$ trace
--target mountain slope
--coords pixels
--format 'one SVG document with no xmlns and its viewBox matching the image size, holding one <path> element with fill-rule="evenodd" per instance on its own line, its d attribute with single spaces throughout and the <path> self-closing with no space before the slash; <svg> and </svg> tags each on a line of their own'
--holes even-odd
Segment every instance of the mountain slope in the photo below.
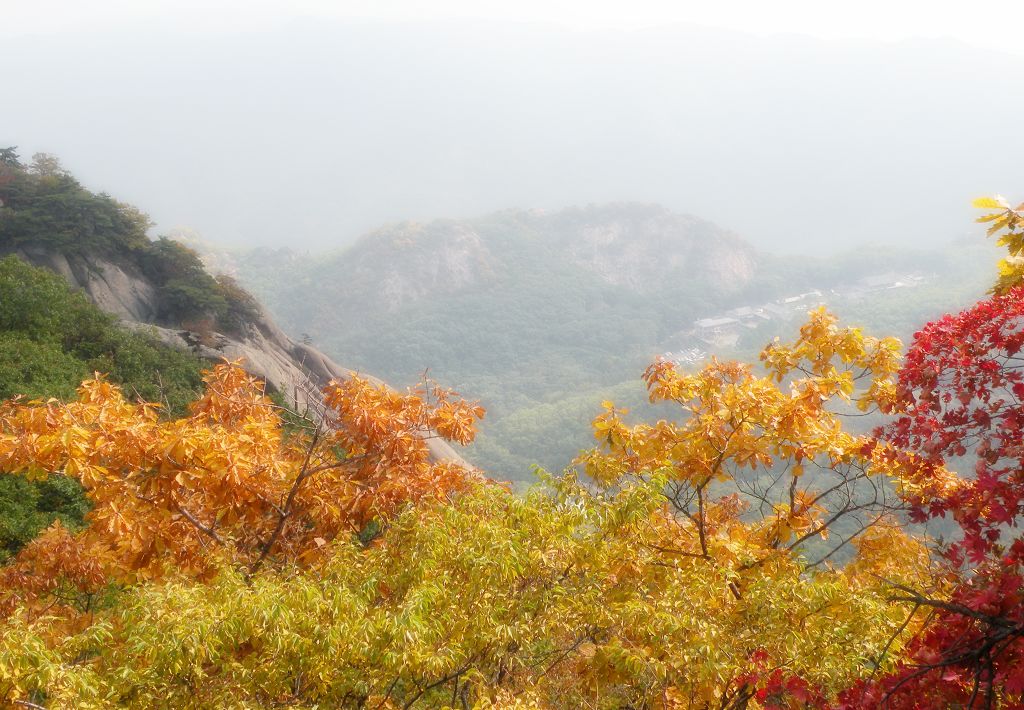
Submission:
<svg viewBox="0 0 1024 710">
<path fill-rule="evenodd" d="M 306 334 L 331 355 L 395 382 L 414 382 L 423 371 L 474 396 L 483 396 L 494 413 L 520 397 L 543 398 L 606 381 L 610 373 L 623 380 L 650 358 L 658 342 L 707 310 L 729 302 L 755 277 L 757 257 L 752 248 L 737 236 L 710 223 L 651 205 L 616 204 L 558 211 L 506 211 L 473 220 L 398 224 L 372 232 L 349 249 L 329 256 L 301 257 L 272 250 L 216 256 L 268 305 L 292 334 Z M 515 391 L 503 391 L 502 379 L 516 381 Z"/>
<path fill-rule="evenodd" d="M 20 394 L 31 399 L 72 398 L 81 382 L 99 370 L 130 395 L 161 403 L 168 414 L 180 417 L 201 387 L 202 362 L 192 355 L 167 347 L 142 334 L 129 332 L 118 326 L 117 320 L 91 303 L 79 292 L 74 292 L 59 275 L 31 266 L 15 256 L 0 257 L 0 401 Z M 67 528 L 78 529 L 89 507 L 78 483 L 58 475 L 41 480 L 31 480 L 18 476 L 0 476 L 0 563 L 58 518 Z"/>
<path fill-rule="evenodd" d="M 266 380 L 268 388 L 296 407 L 319 406 L 319 389 L 332 379 L 345 379 L 351 373 L 312 346 L 292 340 L 280 330 L 261 305 L 229 277 L 209 275 L 195 252 L 166 237 L 153 242 L 146 236 L 149 220 L 136 209 L 85 189 L 51 156 L 37 156 L 31 165 L 22 165 L 12 148 L 0 151 L 0 256 L 11 255 L 57 273 L 101 309 L 117 317 L 123 327 L 143 333 L 175 349 L 194 354 L 208 361 L 241 360 L 248 371 Z M 428 443 L 437 458 L 459 460 L 457 453 L 445 443 L 434 439 Z"/>
<path fill-rule="evenodd" d="M 909 336 L 923 321 L 970 301 L 985 290 L 993 257 L 985 244 L 973 242 L 918 252 L 868 246 L 838 258 L 758 254 L 739 237 L 710 223 L 654 206 L 621 203 L 557 211 L 507 211 L 472 220 L 398 224 L 372 232 L 346 251 L 325 255 L 304 255 L 286 250 L 219 251 L 197 242 L 207 260 L 232 273 L 261 296 L 289 332 L 310 338 L 335 357 L 378 372 L 394 383 L 415 381 L 424 370 L 489 408 L 479 439 L 467 455 L 492 474 L 505 478 L 526 479 L 533 463 L 559 469 L 590 442 L 588 423 L 605 398 L 635 409 L 648 407 L 639 375 L 656 355 L 694 346 L 727 357 L 756 360 L 758 350 L 775 335 L 790 337 L 802 314 L 742 329 L 737 345 L 728 347 L 697 342 L 691 332 L 696 319 L 720 316 L 733 307 L 754 307 L 809 291 L 822 294 L 844 319 L 867 327 L 869 332 Z M 921 287 L 856 295 L 858 280 L 881 277 L 895 269 L 921 275 Z"/>
</svg>

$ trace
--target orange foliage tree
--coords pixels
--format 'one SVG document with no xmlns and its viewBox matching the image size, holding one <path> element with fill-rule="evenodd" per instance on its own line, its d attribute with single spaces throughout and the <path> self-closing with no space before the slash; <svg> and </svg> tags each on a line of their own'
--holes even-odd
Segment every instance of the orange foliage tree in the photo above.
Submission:
<svg viewBox="0 0 1024 710">
<path fill-rule="evenodd" d="M 406 504 L 424 497 L 445 497 L 479 476 L 458 462 L 434 460 L 427 440 L 437 436 L 463 445 L 471 441 L 483 409 L 437 387 L 400 393 L 355 376 L 343 382 L 333 382 L 322 391 L 327 415 L 289 426 L 260 383 L 234 363 L 224 363 L 207 372 L 205 393 L 192 404 L 190 415 L 173 421 L 159 418 L 157 404 L 128 402 L 119 388 L 100 377 L 82 383 L 76 402 L 24 402 L 13 400 L 0 405 L 0 470 L 37 477 L 60 472 L 80 481 L 94 507 L 88 516 L 89 527 L 73 542 L 64 529 L 53 529 L 26 550 L 7 574 L 7 595 L 51 591 L 55 582 L 40 588 L 32 569 L 43 565 L 86 586 L 96 582 L 96 568 L 122 583 L 162 577 L 172 571 L 202 579 L 215 561 L 229 560 L 251 573 L 275 559 L 308 564 L 333 539 L 360 531 L 372 520 L 393 514 Z M 39 560 L 43 550 L 49 558 L 62 549 L 69 559 L 64 562 Z"/>
</svg>

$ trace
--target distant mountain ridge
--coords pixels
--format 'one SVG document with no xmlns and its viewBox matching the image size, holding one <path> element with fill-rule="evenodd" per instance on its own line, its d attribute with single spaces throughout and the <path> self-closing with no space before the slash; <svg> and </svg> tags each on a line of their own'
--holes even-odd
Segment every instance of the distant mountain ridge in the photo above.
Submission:
<svg viewBox="0 0 1024 710">
<path fill-rule="evenodd" d="M 208 263 L 231 274 L 261 299 L 293 337 L 309 340 L 336 359 L 374 372 L 392 383 L 413 383 L 427 370 L 430 376 L 474 399 L 480 399 L 489 411 L 478 450 L 495 444 L 486 435 L 508 415 L 533 402 L 553 402 L 601 384 L 635 379 L 668 336 L 706 313 L 737 305 L 758 277 L 763 257 L 741 237 L 708 221 L 651 204 L 621 202 L 548 211 L 510 209 L 468 220 L 443 219 L 387 225 L 368 234 L 346 249 L 316 256 L 287 250 L 224 251 L 193 241 Z M 499 456 L 478 457 L 499 476 L 528 476 L 528 465 Z M 586 432 L 586 421 L 579 421 L 578 431 Z"/>
<path fill-rule="evenodd" d="M 588 422 L 606 398 L 636 409 L 648 406 L 639 375 L 653 358 L 692 344 L 678 342 L 701 319 L 899 268 L 943 275 L 910 295 L 839 304 L 841 317 L 867 318 L 870 325 L 906 335 L 933 313 L 949 309 L 957 298 L 972 296 L 979 269 L 986 274 L 991 258 L 981 245 L 922 253 L 865 248 L 837 259 L 803 253 L 799 258 L 759 253 L 737 234 L 696 217 L 678 214 L 658 205 L 623 202 L 555 210 L 507 210 L 468 220 L 441 219 L 393 224 L 371 232 L 347 249 L 325 254 L 304 254 L 289 249 L 230 251 L 193 241 L 209 264 L 232 274 L 259 296 L 293 337 L 310 341 L 339 360 L 374 372 L 393 383 L 415 382 L 424 372 L 489 408 L 478 440 L 466 455 L 498 477 L 527 479 L 531 463 L 560 468 L 588 443 Z M 773 333 L 741 327 L 736 343 L 715 355 L 752 357 Z M 778 329 L 797 328 L 798 313 L 792 322 L 775 322 Z"/>
<path fill-rule="evenodd" d="M 507 210 L 471 220 L 438 219 L 426 222 L 405 222 L 376 229 L 345 250 L 309 258 L 287 250 L 259 250 L 232 254 L 198 243 L 206 261 L 237 276 L 282 313 L 292 330 L 319 334 L 342 325 L 348 313 L 359 323 L 366 323 L 367 316 L 400 312 L 428 299 L 445 298 L 474 289 L 507 286 L 530 268 L 537 273 L 562 270 L 592 281 L 593 285 L 636 295 L 651 295 L 679 290 L 679 280 L 699 280 L 706 293 L 725 295 L 742 290 L 757 273 L 757 252 L 739 236 L 695 216 L 678 214 L 656 204 L 613 203 L 557 210 Z"/>
</svg>

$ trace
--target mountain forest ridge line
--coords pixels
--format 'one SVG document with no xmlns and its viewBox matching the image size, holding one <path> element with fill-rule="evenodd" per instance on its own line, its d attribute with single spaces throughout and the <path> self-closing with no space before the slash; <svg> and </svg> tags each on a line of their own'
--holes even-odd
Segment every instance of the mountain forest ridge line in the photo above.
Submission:
<svg viewBox="0 0 1024 710">
<path fill-rule="evenodd" d="M 764 261 L 794 261 L 798 258 L 756 250 L 740 236 L 692 214 L 676 213 L 658 204 L 621 201 L 568 207 L 559 210 L 511 208 L 469 219 L 441 218 L 402 221 L 386 224 L 363 235 L 350 245 L 320 252 L 300 251 L 292 247 L 268 247 L 236 248 L 220 246 L 186 227 L 175 228 L 170 234 L 176 239 L 197 249 L 210 271 L 239 276 L 248 261 L 266 260 L 325 272 L 337 268 L 361 268 L 369 260 L 371 267 L 386 271 L 397 253 L 433 250 L 453 243 L 469 252 L 494 242 L 494 235 L 484 228 L 489 220 L 506 218 L 523 225 L 579 219 L 584 227 L 572 235 L 538 235 L 567 249 L 576 262 L 612 284 L 640 292 L 657 290 L 652 283 L 603 270 L 594 260 L 580 259 L 582 246 L 598 248 L 648 241 L 643 221 L 651 219 L 668 220 L 670 228 L 656 235 L 662 246 L 692 245 L 696 240 L 719 245 L 739 255 L 738 269 L 725 275 L 734 277 L 732 287 L 744 285 Z M 810 295 L 857 296 L 886 287 L 916 285 L 930 277 L 917 268 L 902 267 L 903 283 L 899 281 L 889 262 L 879 259 L 873 267 L 853 266 L 842 280 L 836 280 L 833 273 L 795 285 L 787 284 L 767 296 L 767 302 L 788 303 Z M 762 303 L 740 301 L 727 310 L 707 310 L 697 320 L 729 318 L 746 309 L 762 309 Z M 483 259 L 463 265 L 487 272 L 490 266 Z M 688 233 L 696 225 L 704 230 L 703 240 Z M 629 264 L 615 258 L 615 267 L 628 273 Z M 921 250 L 901 253 L 903 259 L 926 253 Z M 669 266 L 680 265 L 677 253 L 671 255 Z M 447 286 L 469 286 L 454 278 Z M 877 247 L 865 243 L 859 250 L 868 251 Z"/>
<path fill-rule="evenodd" d="M 617 211 L 660 216 L 672 216 L 680 219 L 706 223 L 733 234 L 739 235 L 708 220 L 687 212 L 677 211 L 656 202 L 633 200 L 608 200 L 566 205 L 558 208 L 526 207 L 508 207 L 463 217 L 447 216 L 435 216 L 423 218 L 404 218 L 384 222 L 361 233 L 345 244 L 317 249 L 306 248 L 302 249 L 290 244 L 275 246 L 262 245 L 248 246 L 226 244 L 187 225 L 177 225 L 169 229 L 167 234 L 179 241 L 199 247 L 202 253 L 231 255 L 258 252 L 275 252 L 304 257 L 331 258 L 341 256 L 354 249 L 367 246 L 379 238 L 386 238 L 390 233 L 410 229 L 419 230 L 449 226 L 472 225 L 491 218 L 508 217 L 525 221 L 550 219 L 562 216 L 611 214 Z"/>
<path fill-rule="evenodd" d="M 266 253 L 296 260 L 310 259 L 319 264 L 329 264 L 347 259 L 374 258 L 403 251 L 414 251 L 462 241 L 467 248 L 485 248 L 495 239 L 493 234 L 478 228 L 490 221 L 506 219 L 536 233 L 536 238 L 569 252 L 576 260 L 592 267 L 598 275 L 612 283 L 620 283 L 610 269 L 601 269 L 599 264 L 585 261 L 578 250 L 591 245 L 595 249 L 656 240 L 646 247 L 651 250 L 663 246 L 667 251 L 682 245 L 692 249 L 703 241 L 705 249 L 716 245 L 737 251 L 744 263 L 738 265 L 741 272 L 748 272 L 758 254 L 741 236 L 695 215 L 678 213 L 655 203 L 619 201 L 566 207 L 558 210 L 510 208 L 466 219 L 442 217 L 425 220 L 404 220 L 385 224 L 364 234 L 351 244 L 318 252 L 300 251 L 291 246 L 242 248 L 223 247 L 186 227 L 173 228 L 169 233 L 172 237 L 197 249 L 212 270 L 230 273 L 239 267 L 231 262 L 235 256 Z M 666 255 L 675 261 L 667 266 L 681 265 L 680 258 L 687 255 L 669 251 Z M 554 230 L 567 223 L 572 231 L 562 235 Z M 630 285 L 643 286 L 638 282 Z"/>
<path fill-rule="evenodd" d="M 330 382 L 348 380 L 355 372 L 338 364 L 310 344 L 288 338 L 264 307 L 228 276 L 208 274 L 195 251 L 165 237 L 152 241 L 147 235 L 148 218 L 135 208 L 84 189 L 54 156 L 37 154 L 30 165 L 22 165 L 14 148 L 0 149 L 0 257 L 9 256 L 54 273 L 122 326 L 149 341 L 214 362 L 240 362 L 271 391 L 295 409 L 323 416 L 322 388 Z M 453 448 L 441 439 L 428 437 L 427 445 L 436 460 L 462 461 Z M 360 375 L 374 386 L 385 387 L 382 381 L 366 373 Z"/>
<path fill-rule="evenodd" d="M 706 224 L 734 237 L 755 254 L 762 257 L 799 258 L 796 252 L 758 248 L 737 231 L 714 221 L 686 211 L 678 211 L 657 202 L 637 200 L 607 200 L 572 204 L 557 208 L 527 207 L 508 207 L 463 217 L 439 216 L 390 220 L 363 231 L 344 244 L 317 248 L 299 247 L 292 244 L 250 246 L 226 243 L 218 239 L 216 235 L 208 235 L 187 224 L 177 224 L 166 229 L 166 235 L 197 250 L 213 271 L 234 268 L 230 258 L 241 255 L 260 254 L 282 255 L 290 259 L 313 259 L 325 261 L 341 258 L 358 249 L 370 248 L 375 240 L 403 230 L 421 230 L 436 227 L 472 225 L 491 218 L 506 216 L 525 219 L 541 219 L 564 215 L 609 212 L 616 210 L 648 212 Z M 974 244 L 973 238 L 968 235 L 938 241 L 939 247 L 955 243 Z M 866 239 L 853 248 L 860 249 L 883 245 L 870 239 Z"/>
<path fill-rule="evenodd" d="M 401 220 L 387 223 L 363 233 L 350 244 L 322 249 L 304 249 L 290 245 L 245 247 L 226 245 L 187 226 L 177 226 L 168 231 L 169 236 L 195 249 L 212 272 L 238 276 L 239 260 L 264 258 L 284 261 L 286 265 L 292 262 L 326 265 L 368 252 L 385 249 L 389 241 L 395 246 L 405 246 L 411 249 L 428 247 L 429 238 L 448 233 L 452 236 L 474 230 L 475 226 L 490 219 L 506 217 L 521 221 L 551 219 L 572 215 L 588 215 L 592 220 L 605 216 L 615 220 L 615 211 L 627 214 L 631 212 L 678 219 L 685 223 L 702 224 L 756 261 L 770 259 L 785 261 L 809 258 L 785 251 L 774 251 L 754 248 L 741 234 L 708 220 L 686 212 L 676 212 L 655 202 L 614 201 L 570 206 L 559 209 L 531 208 L 508 208 L 467 218 L 441 217 Z M 892 248 L 867 239 L 848 253 L 837 257 L 839 261 L 859 251 Z M 857 275 L 849 279 L 848 287 L 869 276 L 882 276 L 890 273 L 884 261 L 880 261 L 874 273 Z M 939 248 L 949 248 L 959 244 L 969 247 L 979 247 L 973 239 L 959 238 L 939 243 Z M 667 235 L 684 240 L 688 238 L 684 228 Z M 926 254 L 926 249 L 902 249 L 901 254 Z M 828 288 L 826 283 L 812 284 L 811 289 Z M 779 292 L 780 297 L 792 294 Z"/>
</svg>

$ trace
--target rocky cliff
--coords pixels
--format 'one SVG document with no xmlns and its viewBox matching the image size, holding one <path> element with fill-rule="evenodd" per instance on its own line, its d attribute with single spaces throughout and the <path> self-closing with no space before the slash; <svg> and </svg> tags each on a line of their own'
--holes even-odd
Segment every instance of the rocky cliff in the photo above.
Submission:
<svg viewBox="0 0 1024 710">
<path fill-rule="evenodd" d="M 184 328 L 167 327 L 154 322 L 157 314 L 156 289 L 131 262 L 93 256 L 67 255 L 43 247 L 23 246 L 15 249 L 0 250 L 2 254 L 13 253 L 28 262 L 60 274 L 73 287 L 79 289 L 100 308 L 118 317 L 126 328 L 148 332 L 170 347 L 194 353 L 210 361 L 241 361 L 248 371 L 264 380 L 272 390 L 279 392 L 288 403 L 298 408 L 316 405 L 316 393 L 331 380 L 344 380 L 353 371 L 336 363 L 314 347 L 291 339 L 276 324 L 260 305 L 253 320 L 241 324 L 238 334 L 200 333 Z M 427 442 L 437 459 L 462 461 L 454 449 L 443 441 L 433 439 Z M 379 384 L 384 384 L 372 376 L 362 375 Z"/>
<path fill-rule="evenodd" d="M 680 276 L 689 277 L 701 273 L 710 287 L 720 292 L 736 291 L 747 284 L 755 275 L 756 263 L 753 249 L 737 235 L 712 223 L 690 215 L 675 213 L 658 205 L 624 204 L 620 203 L 568 210 L 554 213 L 532 213 L 531 218 L 539 230 L 556 243 L 567 258 L 609 284 L 621 286 L 635 293 L 645 295 L 662 290 L 670 279 Z"/>
<path fill-rule="evenodd" d="M 613 203 L 553 211 L 540 210 L 508 211 L 473 221 L 439 220 L 424 223 L 405 222 L 372 232 L 338 257 L 325 263 L 325 269 L 344 270 L 343 290 L 371 294 L 388 310 L 396 310 L 419 301 L 471 290 L 507 273 L 514 262 L 530 258 L 575 265 L 599 280 L 643 296 L 663 289 L 672 278 L 699 275 L 718 293 L 739 290 L 753 278 L 756 268 L 755 252 L 741 237 L 712 223 L 690 215 L 675 213 L 661 206 L 631 203 Z"/>
</svg>

